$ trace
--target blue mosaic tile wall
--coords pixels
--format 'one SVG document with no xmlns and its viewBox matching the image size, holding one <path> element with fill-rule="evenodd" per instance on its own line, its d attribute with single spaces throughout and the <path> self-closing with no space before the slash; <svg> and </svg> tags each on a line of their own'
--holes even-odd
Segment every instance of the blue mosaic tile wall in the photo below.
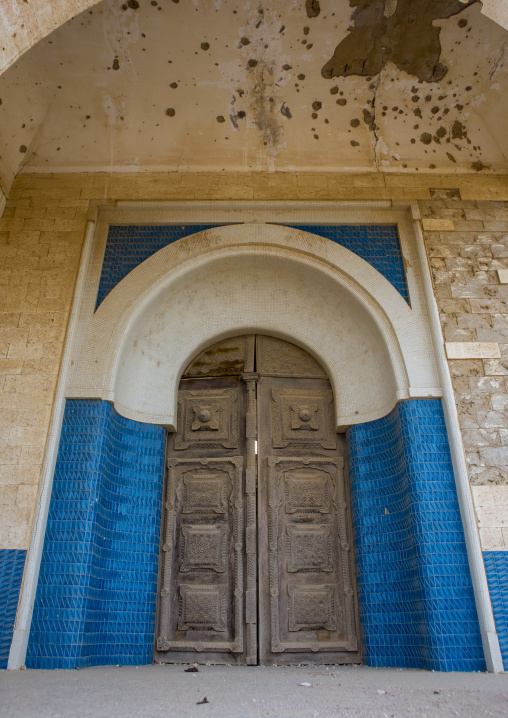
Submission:
<svg viewBox="0 0 508 718">
<path fill-rule="evenodd" d="M 393 225 L 290 225 L 298 229 L 315 234 L 329 239 L 341 245 L 359 256 L 381 273 L 397 290 L 409 304 L 409 297 L 403 260 L 397 226 Z"/>
<path fill-rule="evenodd" d="M 486 670 L 442 407 L 440 400 L 414 400 L 401 403 L 384 419 L 349 428 L 347 435 L 360 614 L 366 664 L 373 666 L 420 668 L 444 671 L 475 671 Z"/>
<path fill-rule="evenodd" d="M 26 550 L 2 549 L 0 553 L 0 669 L 6 669 L 10 650 L 16 614 L 26 557 Z"/>
<path fill-rule="evenodd" d="M 488 551 L 483 554 L 492 604 L 497 633 L 498 635 L 505 671 L 508 671 L 508 552 L 502 551 Z"/>
<path fill-rule="evenodd" d="M 137 266 L 164 247 L 182 238 L 219 225 L 186 225 L 156 226 L 111 226 L 108 233 L 96 305 L 96 309 L 113 288 L 130 272 Z"/>
<path fill-rule="evenodd" d="M 68 400 L 65 411 L 26 662 L 29 668 L 71 668 L 105 664 L 143 664 L 152 662 L 153 654 L 160 529 L 165 451 L 165 431 L 162 427 L 143 424 L 120 417 L 109 403 L 97 400 Z"/>
<path fill-rule="evenodd" d="M 96 305 L 96 309 L 113 288 L 133 269 L 162 248 L 184 237 L 219 225 L 195 225 L 141 226 L 111 226 L 108 235 Z M 390 281 L 409 304 L 409 297 L 397 226 L 393 225 L 289 225 L 298 229 L 317 234 L 337 243 L 355 253 L 369 263 Z"/>
</svg>

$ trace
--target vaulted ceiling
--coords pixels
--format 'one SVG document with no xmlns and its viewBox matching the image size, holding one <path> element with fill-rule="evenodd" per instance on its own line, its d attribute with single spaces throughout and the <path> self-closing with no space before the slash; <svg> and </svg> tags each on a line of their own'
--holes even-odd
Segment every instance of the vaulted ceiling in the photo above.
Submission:
<svg viewBox="0 0 508 718">
<path fill-rule="evenodd" d="M 463 3 L 458 0 L 262 0 L 103 0 L 38 42 L 0 77 L 0 183 L 7 189 L 17 171 L 102 170 L 335 170 L 339 171 L 502 172 L 508 171 L 508 88 L 507 31 L 482 14 L 480 2 Z"/>
</svg>

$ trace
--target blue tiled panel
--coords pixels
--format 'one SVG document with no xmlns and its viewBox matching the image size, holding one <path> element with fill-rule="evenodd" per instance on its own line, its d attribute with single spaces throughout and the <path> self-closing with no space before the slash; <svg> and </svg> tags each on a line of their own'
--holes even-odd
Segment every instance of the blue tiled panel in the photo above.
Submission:
<svg viewBox="0 0 508 718">
<path fill-rule="evenodd" d="M 10 650 L 23 573 L 26 556 L 26 550 L 2 549 L 0 553 L 0 669 L 6 669 Z"/>
<path fill-rule="evenodd" d="M 108 233 L 96 305 L 96 309 L 113 288 L 132 270 L 148 258 L 164 247 L 182 238 L 219 225 L 186 225 L 156 226 L 111 226 Z"/>
<path fill-rule="evenodd" d="M 219 225 L 123 226 L 110 226 L 108 235 L 96 305 L 98 307 L 111 290 L 131 271 L 149 257 L 164 247 L 184 237 Z M 409 298 L 401 249 L 396 225 L 291 225 L 298 229 L 320 235 L 341 245 L 360 256 L 388 279 L 408 303 Z"/>
<path fill-rule="evenodd" d="M 348 249 L 362 258 L 382 274 L 397 290 L 409 304 L 409 299 L 402 253 L 399 238 L 397 225 L 291 225 L 298 229 L 315 234 L 329 239 Z"/>
<path fill-rule="evenodd" d="M 404 401 L 383 419 L 349 428 L 347 434 L 361 625 L 367 665 L 468 671 L 485 670 L 484 658 L 441 402 L 437 400 Z"/>
<path fill-rule="evenodd" d="M 105 664 L 141 664 L 152 662 L 153 653 L 160 526 L 165 447 L 165 430 L 161 427 L 138 423 L 119 416 L 109 403 L 96 400 L 67 400 L 59 449 L 27 656 L 27 666 L 37 668 L 68 668 Z"/>
<path fill-rule="evenodd" d="M 488 582 L 497 632 L 499 640 L 505 671 L 508 671 L 508 552 L 502 551 L 488 551 L 483 554 L 484 558 Z"/>
</svg>

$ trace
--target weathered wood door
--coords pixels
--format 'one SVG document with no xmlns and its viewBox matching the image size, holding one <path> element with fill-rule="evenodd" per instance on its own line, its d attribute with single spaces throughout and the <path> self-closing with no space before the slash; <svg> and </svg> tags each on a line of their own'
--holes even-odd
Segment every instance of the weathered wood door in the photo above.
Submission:
<svg viewBox="0 0 508 718">
<path fill-rule="evenodd" d="M 161 662 L 201 662 L 254 664 L 329 663 L 359 662 L 361 658 L 348 495 L 344 464 L 345 438 L 335 433 L 332 390 L 322 368 L 309 354 L 288 342 L 264 336 L 243 336 L 221 342 L 200 355 L 186 370 L 179 390 L 178 432 L 168 436 L 167 475 L 164 500 L 155 658 Z"/>
</svg>

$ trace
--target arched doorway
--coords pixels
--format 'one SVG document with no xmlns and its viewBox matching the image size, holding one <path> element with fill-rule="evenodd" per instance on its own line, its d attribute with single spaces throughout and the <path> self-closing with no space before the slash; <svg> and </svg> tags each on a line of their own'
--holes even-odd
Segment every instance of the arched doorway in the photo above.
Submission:
<svg viewBox="0 0 508 718">
<path fill-rule="evenodd" d="M 292 343 L 264 335 L 245 335 L 220 342 L 200 354 L 185 370 L 178 391 L 178 432 L 168 434 L 166 487 L 163 513 L 155 659 L 160 662 L 182 662 L 191 661 L 240 664 L 353 663 L 361 661 L 358 614 L 351 541 L 351 523 L 345 463 L 345 438 L 335 432 L 332 388 L 323 368 L 312 356 Z"/>
</svg>

